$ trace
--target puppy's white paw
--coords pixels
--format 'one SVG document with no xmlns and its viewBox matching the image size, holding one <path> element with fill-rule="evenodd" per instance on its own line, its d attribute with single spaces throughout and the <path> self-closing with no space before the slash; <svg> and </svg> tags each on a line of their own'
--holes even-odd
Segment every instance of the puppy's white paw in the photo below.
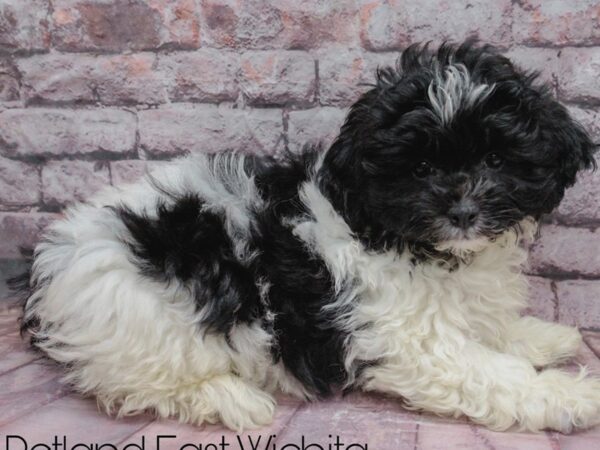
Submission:
<svg viewBox="0 0 600 450">
<path fill-rule="evenodd" d="M 563 411 L 560 417 L 560 423 L 558 432 L 559 431 L 560 431 L 565 434 L 570 434 L 573 430 L 573 425 L 572 420 L 570 415 L 567 411 Z"/>
<path fill-rule="evenodd" d="M 555 377 L 553 371 L 548 371 L 549 377 L 555 378 L 556 385 L 554 390 L 555 396 L 547 396 L 546 401 L 546 427 L 565 433 L 570 433 L 576 429 L 585 429 L 600 424 L 600 378 L 585 378 L 585 369 L 575 378 L 569 377 L 557 371 L 559 375 Z"/>
<path fill-rule="evenodd" d="M 510 339 L 505 350 L 509 353 L 523 357 L 537 367 L 542 367 L 562 363 L 575 356 L 582 343 L 582 338 L 577 328 L 554 323 L 545 322 L 533 317 L 523 317 L 510 328 Z"/>
<path fill-rule="evenodd" d="M 263 396 L 256 396 L 252 403 L 248 403 L 232 405 L 232 409 L 224 408 L 221 412 L 221 420 L 226 427 L 239 432 L 263 427 L 273 422 L 273 418 L 275 414 L 275 400 L 267 394 Z"/>
<path fill-rule="evenodd" d="M 248 388 L 241 397 L 234 399 L 220 407 L 220 415 L 222 423 L 227 427 L 233 430 L 240 432 L 250 429 L 256 429 L 270 424 L 273 420 L 276 404 L 275 400 L 272 396 L 265 392 L 256 388 Z"/>
</svg>

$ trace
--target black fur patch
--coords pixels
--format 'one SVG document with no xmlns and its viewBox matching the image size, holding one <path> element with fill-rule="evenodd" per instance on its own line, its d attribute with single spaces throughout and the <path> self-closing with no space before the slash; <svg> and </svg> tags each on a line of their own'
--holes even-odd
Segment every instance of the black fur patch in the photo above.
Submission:
<svg viewBox="0 0 600 450">
<path fill-rule="evenodd" d="M 268 158 L 253 158 L 249 170 L 254 174 L 257 185 L 269 207 L 257 215 L 257 232 L 254 243 L 259 250 L 259 256 L 255 263 L 256 273 L 268 280 L 272 284 L 268 297 L 270 311 L 275 313 L 274 331 L 277 338 L 277 346 L 274 350 L 274 355 L 281 358 L 286 367 L 309 391 L 326 396 L 338 385 L 344 382 L 347 376 L 344 367 L 344 343 L 348 335 L 335 325 L 334 317 L 324 312 L 323 308 L 336 300 L 332 278 L 324 262 L 306 248 L 305 243 L 295 236 L 286 224 L 290 219 L 308 215 L 299 198 L 300 186 L 309 179 L 314 171 L 314 165 L 322 150 L 319 146 L 313 147 L 307 146 L 299 154 L 287 154 L 278 161 Z"/>
<path fill-rule="evenodd" d="M 186 285 L 193 293 L 198 309 L 204 308 L 207 313 L 203 319 L 204 325 L 215 331 L 227 333 L 236 322 L 250 322 L 262 315 L 258 290 L 251 270 L 240 263 L 235 257 L 231 241 L 224 230 L 222 218 L 217 214 L 203 210 L 203 201 L 195 195 L 189 194 L 173 200 L 172 204 L 158 206 L 157 218 L 151 218 L 146 214 L 137 214 L 125 207 L 118 208 L 117 213 L 131 234 L 131 239 L 125 239 L 141 266 L 142 273 L 153 278 L 169 282 L 177 279 Z"/>
<path fill-rule="evenodd" d="M 267 212 L 260 220 L 260 232 L 259 245 L 261 252 L 256 270 L 272 284 L 268 297 L 270 309 L 275 313 L 274 330 L 277 337 L 277 346 L 274 350 L 275 357 L 281 357 L 285 365 L 309 390 L 324 394 L 329 393 L 331 386 L 344 380 L 345 376 L 343 368 L 343 342 L 345 335 L 332 325 L 330 318 L 323 313 L 322 307 L 334 300 L 331 277 L 322 261 L 317 259 L 306 250 L 301 242 L 286 228 L 272 219 Z"/>
<path fill-rule="evenodd" d="M 332 388 L 347 379 L 343 364 L 345 334 L 334 325 L 333 318 L 323 312 L 323 307 L 335 300 L 332 278 L 324 262 L 306 248 L 304 242 L 297 238 L 285 224 L 288 219 L 308 214 L 299 201 L 299 188 L 309 177 L 320 149 L 306 147 L 302 153 L 295 155 L 287 155 L 283 161 L 255 160 L 253 166 L 257 184 L 269 207 L 257 215 L 257 235 L 254 243 L 260 251 L 256 264 L 256 272 L 271 282 L 268 299 L 270 308 L 275 314 L 274 328 L 277 339 L 276 357 L 280 357 L 285 365 L 310 391 L 323 395 L 330 393 Z"/>
<path fill-rule="evenodd" d="M 253 174 L 267 208 L 251 212 L 252 234 L 248 245 L 258 256 L 243 264 L 235 258 L 231 240 L 223 227 L 223 216 L 204 210 L 204 200 L 192 194 L 178 197 L 170 194 L 171 202 L 167 205 L 159 205 L 156 217 L 136 213 L 125 207 L 115 209 L 131 235 L 126 240 L 143 274 L 165 282 L 178 280 L 191 289 L 198 307 L 208 311 L 202 323 L 212 331 L 228 334 L 234 323 L 261 320 L 264 328 L 274 335 L 273 356 L 276 361 L 281 359 L 290 372 L 300 380 L 308 391 L 322 395 L 330 392 L 333 386 L 347 378 L 343 368 L 343 343 L 346 336 L 332 324 L 332 318 L 323 313 L 322 307 L 334 300 L 332 279 L 324 263 L 309 252 L 304 243 L 294 236 L 286 222 L 290 218 L 306 214 L 298 200 L 298 187 L 307 179 L 318 151 L 309 148 L 305 153 L 288 157 L 285 162 L 264 158 L 248 158 L 246 170 Z M 268 282 L 269 288 L 265 299 L 260 298 L 259 285 Z M 271 322 L 267 318 L 267 307 L 274 318 Z"/>
</svg>

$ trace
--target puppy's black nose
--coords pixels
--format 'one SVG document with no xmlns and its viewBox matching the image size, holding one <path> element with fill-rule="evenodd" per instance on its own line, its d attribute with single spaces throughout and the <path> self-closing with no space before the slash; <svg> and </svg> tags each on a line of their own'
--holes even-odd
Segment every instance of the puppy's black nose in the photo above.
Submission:
<svg viewBox="0 0 600 450">
<path fill-rule="evenodd" d="M 459 227 L 463 229 L 467 229 L 475 224 L 479 213 L 479 209 L 474 203 L 469 203 L 461 202 L 454 206 L 449 210 L 448 215 L 450 221 L 454 226 Z"/>
</svg>

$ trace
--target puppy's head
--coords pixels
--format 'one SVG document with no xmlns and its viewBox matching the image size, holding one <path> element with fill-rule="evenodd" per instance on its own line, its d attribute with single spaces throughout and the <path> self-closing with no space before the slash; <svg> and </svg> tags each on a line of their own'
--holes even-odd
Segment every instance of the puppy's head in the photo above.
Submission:
<svg viewBox="0 0 600 450">
<path fill-rule="evenodd" d="M 566 188 L 574 183 L 578 170 L 592 166 L 594 145 L 586 133 L 552 97 L 547 86 L 536 83 L 536 74 L 522 71 L 491 47 L 466 43 L 460 46 L 444 45 L 434 52 L 426 46 L 412 46 L 403 53 L 396 67 L 379 70 L 376 85 L 362 96 L 352 107 L 340 135 L 326 156 L 324 164 L 326 189 L 329 195 L 358 233 L 371 233 L 371 238 L 385 240 L 387 236 L 407 242 L 423 243 L 433 247 L 467 249 L 492 239 L 527 217 L 538 218 L 558 205 Z"/>
</svg>

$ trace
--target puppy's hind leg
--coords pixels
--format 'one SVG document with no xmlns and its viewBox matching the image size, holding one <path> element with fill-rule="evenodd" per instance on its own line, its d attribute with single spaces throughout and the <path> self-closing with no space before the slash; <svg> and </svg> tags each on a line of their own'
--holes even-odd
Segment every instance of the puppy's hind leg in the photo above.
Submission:
<svg viewBox="0 0 600 450">
<path fill-rule="evenodd" d="M 123 415 L 154 411 L 161 417 L 175 417 L 182 421 L 196 423 L 221 421 L 232 429 L 254 428 L 271 422 L 275 400 L 260 388 L 263 380 L 260 374 L 253 377 L 252 371 L 228 345 L 219 333 L 204 333 L 193 320 L 195 312 L 188 291 L 174 287 L 170 288 L 142 279 L 126 256 L 110 251 L 103 254 L 98 250 L 81 253 L 76 264 L 54 279 L 39 301 L 31 305 L 27 312 L 40 323 L 39 330 L 35 330 L 36 345 L 50 357 L 68 367 L 64 378 L 82 393 L 95 395 L 108 412 Z M 254 333 L 258 342 L 250 341 L 256 346 L 246 349 L 247 358 L 258 364 L 268 353 L 268 339 Z M 101 266 L 97 260 L 105 261 L 108 267 Z M 247 373 L 236 374 L 245 369 Z"/>
<path fill-rule="evenodd" d="M 233 374 L 214 375 L 212 378 L 194 383 L 181 384 L 168 390 L 142 390 L 125 396 L 119 403 L 117 414 L 121 416 L 137 413 L 146 410 L 154 411 L 160 417 L 169 418 L 176 418 L 182 422 L 196 424 L 222 422 L 226 427 L 239 432 L 248 429 L 254 429 L 272 423 L 275 407 L 275 400 L 271 395 L 252 384 Z M 107 400 L 99 396 L 101 402 Z"/>
<path fill-rule="evenodd" d="M 576 328 L 554 323 L 546 322 L 534 317 L 525 316 L 507 325 L 504 338 L 504 352 L 523 357 L 537 367 L 541 367 L 564 362 L 575 355 L 582 342 L 581 334 Z"/>
</svg>

